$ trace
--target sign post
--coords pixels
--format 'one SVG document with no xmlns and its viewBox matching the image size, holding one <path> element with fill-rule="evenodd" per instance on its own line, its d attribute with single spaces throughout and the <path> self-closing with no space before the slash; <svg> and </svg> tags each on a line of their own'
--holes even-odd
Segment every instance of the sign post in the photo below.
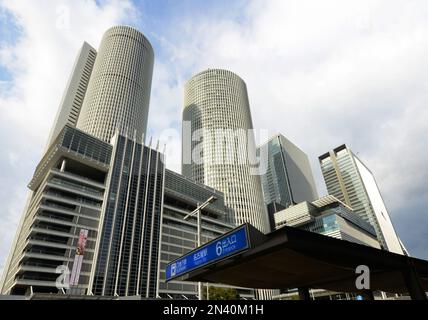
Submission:
<svg viewBox="0 0 428 320">
<path fill-rule="evenodd" d="M 250 244 L 247 225 L 243 225 L 201 246 L 179 258 L 167 264 L 166 269 L 166 281 L 169 281 L 185 274 L 191 271 L 201 268 L 230 256 L 240 253 L 249 249 L 250 248 Z"/>
</svg>

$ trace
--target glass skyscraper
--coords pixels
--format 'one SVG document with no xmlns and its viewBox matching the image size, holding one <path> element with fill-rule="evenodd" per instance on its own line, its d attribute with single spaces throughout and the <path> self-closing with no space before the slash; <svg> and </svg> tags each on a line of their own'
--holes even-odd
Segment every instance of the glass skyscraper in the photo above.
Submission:
<svg viewBox="0 0 428 320">
<path fill-rule="evenodd" d="M 304 201 L 312 201 L 318 198 L 318 195 L 314 179 L 307 155 L 303 151 L 282 135 L 278 134 L 271 138 L 269 141 L 258 148 L 260 154 L 260 149 L 267 148 L 267 170 L 265 174 L 261 176 L 264 198 L 266 203 L 270 203 L 274 202 L 279 203 L 286 207 Z"/>
<path fill-rule="evenodd" d="M 182 167 L 182 174 L 202 183 L 224 192 L 226 205 L 232 209 L 234 220 L 237 225 L 248 222 L 263 232 L 269 232 L 269 226 L 266 208 L 264 204 L 260 179 L 259 175 L 251 172 L 252 167 L 247 152 L 249 150 L 256 151 L 252 120 L 250 110 L 246 85 L 242 79 L 231 71 L 219 69 L 208 69 L 193 76 L 185 85 L 183 121 L 190 123 L 191 127 L 190 135 L 183 134 L 182 151 L 183 160 Z M 200 162 L 195 159 L 187 159 L 197 151 L 198 146 L 202 146 L 202 158 Z M 203 132 L 200 145 L 191 138 L 198 132 Z"/>
<path fill-rule="evenodd" d="M 295 145 L 281 134 L 277 134 L 264 144 L 258 148 L 258 155 L 267 155 L 266 159 L 260 161 L 265 161 L 267 170 L 261 177 L 264 200 L 268 207 L 271 229 L 274 229 L 273 215 L 276 209 L 271 210 L 272 206 L 283 208 L 287 208 L 291 205 L 299 203 L 303 201 L 312 201 L 318 198 L 315 182 L 307 155 Z"/>
<path fill-rule="evenodd" d="M 267 209 L 264 203 L 260 177 L 257 170 L 253 173 L 254 165 L 251 158 L 256 156 L 256 146 L 246 84 L 239 76 L 230 71 L 221 69 L 208 69 L 193 76 L 185 85 L 183 119 L 183 128 L 186 123 L 190 125 L 190 132 L 183 133 L 182 144 L 182 173 L 186 176 L 223 192 L 226 205 L 231 209 L 235 224 L 240 225 L 247 222 L 266 234 L 270 230 Z M 272 293 L 264 290 L 258 290 L 258 298 L 269 297 Z M 194 155 L 200 151 L 201 159 L 193 159 L 190 155 Z M 194 139 L 199 133 L 203 133 L 198 143 Z"/>
<path fill-rule="evenodd" d="M 57 267 L 72 270 L 72 292 L 80 294 L 85 292 L 100 295 L 139 295 L 143 297 L 155 297 L 157 284 L 160 228 L 163 196 L 164 163 L 162 153 L 144 146 L 153 66 L 153 51 L 150 43 L 138 30 L 125 26 L 115 26 L 105 32 L 98 52 L 85 42 L 82 46 L 74 66 L 49 137 L 46 150 L 29 184 L 30 194 L 5 268 L 0 290 L 4 294 L 25 294 L 31 292 L 59 292 Z"/>
<path fill-rule="evenodd" d="M 154 55 L 151 44 L 143 34 L 134 28 L 126 26 L 114 26 L 106 31 L 103 35 L 88 84 L 77 123 L 77 127 L 108 143 L 118 127 L 121 133 L 133 134 L 136 129 L 136 139 L 142 139 L 146 131 L 153 71 Z"/>
<path fill-rule="evenodd" d="M 374 227 L 379 241 L 384 249 L 397 253 L 403 254 L 403 250 L 388 213 L 373 174 L 353 152 L 345 145 L 341 145 L 333 150 L 320 156 L 319 160 L 323 176 L 327 187 L 328 193 L 334 196 L 351 207 L 356 214 Z"/>
</svg>

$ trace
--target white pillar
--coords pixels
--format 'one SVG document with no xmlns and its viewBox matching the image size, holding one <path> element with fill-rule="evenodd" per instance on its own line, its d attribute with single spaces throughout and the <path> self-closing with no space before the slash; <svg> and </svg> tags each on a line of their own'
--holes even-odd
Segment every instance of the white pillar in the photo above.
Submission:
<svg viewBox="0 0 428 320">
<path fill-rule="evenodd" d="M 64 159 L 63 158 L 61 165 L 60 171 L 63 172 L 65 171 L 66 164 L 66 160 Z"/>
</svg>

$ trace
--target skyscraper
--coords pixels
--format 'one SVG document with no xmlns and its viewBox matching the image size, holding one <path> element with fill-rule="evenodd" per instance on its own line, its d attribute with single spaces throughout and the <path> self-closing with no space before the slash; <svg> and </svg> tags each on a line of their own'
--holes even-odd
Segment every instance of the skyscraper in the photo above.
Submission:
<svg viewBox="0 0 428 320">
<path fill-rule="evenodd" d="M 374 227 L 379 241 L 384 248 L 392 252 L 403 254 L 403 250 L 381 195 L 375 179 L 372 173 L 354 153 L 345 145 L 341 145 L 333 150 L 320 156 L 319 161 L 326 185 L 329 193 L 348 205 L 352 208 L 354 212 Z"/>
<path fill-rule="evenodd" d="M 115 26 L 106 31 L 102 39 L 90 79 L 77 124 L 77 127 L 108 143 L 118 127 L 124 134 L 127 130 L 131 136 L 136 129 L 136 139 L 141 139 L 146 130 L 154 59 L 153 49 L 150 43 L 142 33 L 135 29 L 125 26 Z"/>
<path fill-rule="evenodd" d="M 268 232 L 269 226 L 261 187 L 260 176 L 251 172 L 251 162 L 247 154 L 247 150 L 255 150 L 255 139 L 252 131 L 253 127 L 249 105 L 246 85 L 240 77 L 230 71 L 218 69 L 208 69 L 192 77 L 185 86 L 183 120 L 182 171 L 184 175 L 223 192 L 225 197 L 225 202 L 232 210 L 236 225 L 248 222 L 263 232 Z M 191 132 L 185 132 L 189 123 Z"/>
<path fill-rule="evenodd" d="M 315 182 L 307 155 L 295 145 L 281 134 L 277 134 L 264 144 L 258 148 L 258 154 L 267 154 L 267 169 L 265 173 L 261 175 L 261 178 L 264 200 L 267 205 L 274 204 L 279 204 L 286 208 L 291 205 L 306 201 L 310 202 L 318 198 Z M 269 212 L 271 224 L 271 229 L 274 229 L 273 220 L 273 212 Z"/>
<path fill-rule="evenodd" d="M 58 266 L 63 270 L 72 270 L 70 284 L 74 293 L 92 292 L 96 294 L 115 295 L 140 295 L 144 297 L 154 297 L 156 293 L 158 271 L 159 241 L 163 192 L 164 161 L 161 153 L 143 145 L 147 121 L 153 64 L 153 51 L 149 42 L 139 31 L 129 27 L 119 26 L 109 29 L 104 35 L 98 56 L 92 47 L 85 43 L 80 51 L 67 86 L 44 154 L 29 184 L 30 195 L 6 265 L 0 289 L 2 293 L 24 294 L 28 292 L 58 292 Z"/>
<path fill-rule="evenodd" d="M 96 50 L 86 42 L 84 42 L 79 52 L 74 65 L 65 90 L 52 127 L 45 150 L 46 151 L 49 146 L 66 124 L 73 126 L 76 126 L 86 92 L 97 54 Z"/>
</svg>

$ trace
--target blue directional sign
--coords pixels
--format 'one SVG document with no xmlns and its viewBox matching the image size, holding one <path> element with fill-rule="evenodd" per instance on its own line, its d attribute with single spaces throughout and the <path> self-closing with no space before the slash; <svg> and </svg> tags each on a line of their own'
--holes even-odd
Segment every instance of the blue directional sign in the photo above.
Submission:
<svg viewBox="0 0 428 320">
<path fill-rule="evenodd" d="M 215 239 L 210 242 L 167 264 L 166 269 L 166 280 L 168 281 L 198 268 L 202 267 L 226 257 L 230 256 L 247 249 L 250 247 L 247 231 L 247 226 L 244 225 L 220 237 Z"/>
</svg>

